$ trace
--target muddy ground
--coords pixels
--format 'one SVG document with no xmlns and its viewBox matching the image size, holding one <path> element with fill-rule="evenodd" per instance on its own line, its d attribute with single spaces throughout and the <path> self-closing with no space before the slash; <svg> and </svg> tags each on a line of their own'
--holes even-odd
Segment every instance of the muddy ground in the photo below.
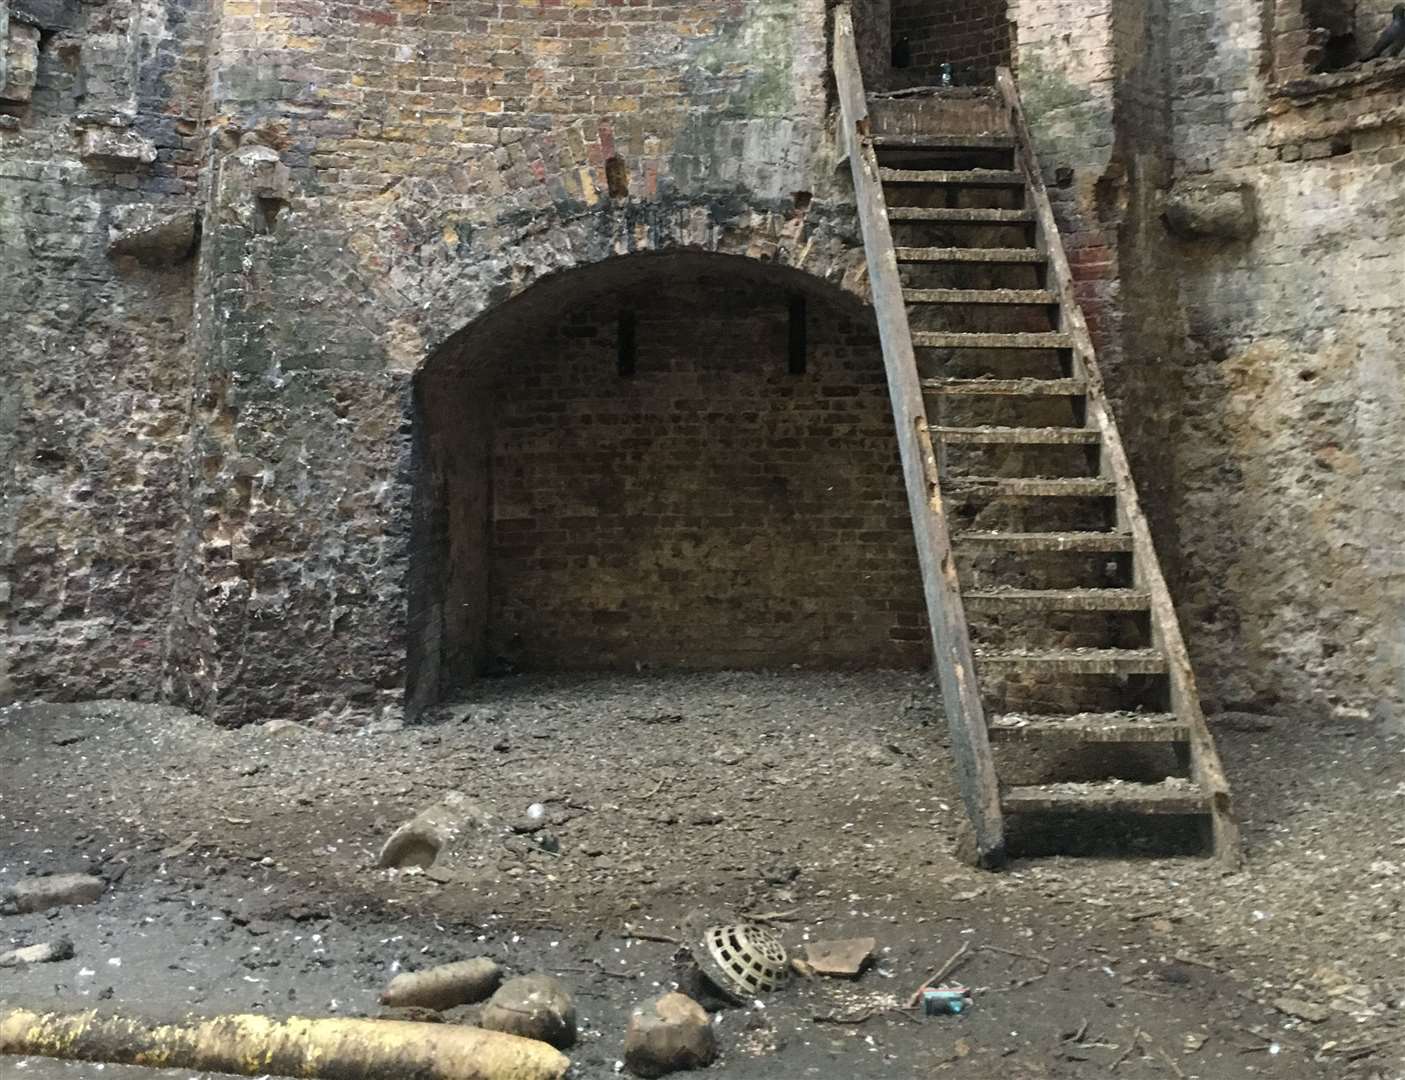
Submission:
<svg viewBox="0 0 1405 1080">
<path fill-rule="evenodd" d="M 719 1078 L 956 1076 L 1026 1078 L 1405 1077 L 1405 739 L 1338 724 L 1230 714 L 1216 726 L 1244 825 L 1248 867 L 1228 877 L 1208 859 L 1142 857 L 1021 859 L 995 875 L 963 866 L 951 855 L 960 811 L 930 684 L 918 675 L 781 673 L 578 678 L 521 677 L 490 681 L 472 704 L 441 710 L 432 726 L 336 732 L 280 723 L 226 732 L 172 708 L 107 702 L 0 709 L 0 887 L 26 874 L 92 870 L 112 883 L 96 905 L 0 918 L 0 949 L 69 936 L 74 959 L 0 972 L 0 1004 L 152 1013 L 262 1011 L 273 1014 L 376 1015 L 376 994 L 397 971 L 486 953 L 513 970 L 557 972 L 576 993 L 583 1035 L 571 1054 L 578 1077 L 615 1076 L 629 1009 L 669 984 L 674 946 L 627 935 L 677 936 L 700 919 L 778 912 L 785 943 L 872 934 L 882 945 L 877 965 L 855 983 L 813 980 L 719 1016 Z M 449 873 L 375 870 L 376 851 L 396 826 L 452 788 L 468 793 L 490 816 Z M 956 978 L 973 988 L 974 1006 L 961 1017 L 918 1018 L 889 1011 L 964 943 L 971 948 Z M 0 1073 L 12 1077 L 147 1076 L 142 1070 L 5 1058 Z M 558 853 L 509 828 L 533 801 L 545 804 Z M 1300 1019 L 1288 998 L 1324 1009 L 1325 1020 Z"/>
</svg>

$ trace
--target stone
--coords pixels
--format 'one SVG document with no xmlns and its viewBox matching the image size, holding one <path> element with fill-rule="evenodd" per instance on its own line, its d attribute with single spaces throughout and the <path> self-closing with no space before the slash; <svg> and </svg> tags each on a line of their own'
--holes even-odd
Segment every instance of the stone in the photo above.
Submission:
<svg viewBox="0 0 1405 1080">
<path fill-rule="evenodd" d="M 377 1019 L 408 1022 L 429 1023 L 445 1023 L 445 1018 L 442 1013 L 435 1009 L 421 1006 L 397 1006 L 382 1008 L 377 1015 Z"/>
<path fill-rule="evenodd" d="M 149 265 L 169 265 L 182 261 L 191 255 L 195 245 L 197 214 L 193 208 L 170 210 L 152 204 L 135 204 L 115 208 L 109 221 L 108 253 L 112 255 L 130 255 Z"/>
<path fill-rule="evenodd" d="M 377 863 L 380 868 L 430 867 L 445 850 L 451 848 L 468 832 L 481 828 L 486 819 L 480 809 L 461 792 L 450 791 L 439 802 L 422 811 L 392 834 L 381 850 Z"/>
<path fill-rule="evenodd" d="M 56 907 L 84 905 L 95 901 L 106 891 L 106 884 L 101 878 L 84 874 L 65 874 L 21 879 L 10 891 L 9 898 L 17 913 L 29 913 Z"/>
<path fill-rule="evenodd" d="M 19 948 L 0 954 L 0 968 L 15 967 L 27 964 L 58 961 L 70 959 L 75 955 L 74 946 L 68 938 L 60 938 L 54 941 Z"/>
<path fill-rule="evenodd" d="M 877 945 L 876 939 L 872 937 L 811 942 L 805 946 L 805 962 L 812 974 L 855 979 L 871 961 Z"/>
<path fill-rule="evenodd" d="M 8 29 L 8 40 L 4 44 L 4 64 L 0 66 L 0 100 L 15 102 L 25 102 L 30 101 L 37 77 L 40 32 L 38 27 L 12 19 Z"/>
<path fill-rule="evenodd" d="M 86 129 L 83 134 L 79 157 L 86 163 L 113 166 L 149 165 L 156 160 L 157 150 L 153 141 L 132 130 L 99 126 Z"/>
<path fill-rule="evenodd" d="M 1166 196 L 1163 205 L 1162 216 L 1168 230 L 1181 238 L 1194 240 L 1244 240 L 1256 235 L 1258 225 L 1256 206 L 1253 189 L 1249 184 L 1202 181 L 1177 184 Z"/>
<path fill-rule="evenodd" d="M 1299 999 L 1288 997 L 1280 997 L 1273 1001 L 1274 1008 L 1286 1015 L 1312 1023 L 1321 1023 L 1330 1017 L 1332 1011 L 1326 1007 Z"/>
<path fill-rule="evenodd" d="M 577 1032 L 577 1019 L 573 997 L 557 978 L 542 973 L 513 978 L 502 985 L 483 1008 L 480 1024 L 483 1028 L 547 1042 L 561 1050 L 574 1044 Z"/>
<path fill-rule="evenodd" d="M 717 1055 L 716 1037 L 708 1013 L 695 1001 L 683 994 L 674 992 L 663 995 L 637 1007 L 632 1012 L 625 1038 L 624 1049 L 624 1067 L 637 1076 L 651 1078 L 678 1071 L 702 1068 L 712 1063 Z"/>
<path fill-rule="evenodd" d="M 502 973 L 500 966 L 489 958 L 481 957 L 397 975 L 380 996 L 381 1005 L 396 1007 L 422 1007 L 442 1011 L 456 1006 L 476 1003 L 491 996 L 501 983 Z"/>
</svg>

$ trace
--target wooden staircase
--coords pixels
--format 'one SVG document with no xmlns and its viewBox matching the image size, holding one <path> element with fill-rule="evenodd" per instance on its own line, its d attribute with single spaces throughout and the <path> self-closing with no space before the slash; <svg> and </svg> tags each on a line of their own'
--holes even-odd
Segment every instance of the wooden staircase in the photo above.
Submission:
<svg viewBox="0 0 1405 1080">
<path fill-rule="evenodd" d="M 851 168 L 933 637 L 934 655 L 977 859 L 997 865 L 1006 853 L 1006 817 L 1043 818 L 1081 833 L 1097 820 L 1141 821 L 1170 814 L 1197 820 L 1208 847 L 1227 864 L 1238 864 L 1239 844 L 1227 783 L 1201 710 L 1187 653 L 1106 395 L 1014 83 L 1005 69 L 984 99 L 970 90 L 888 119 L 864 94 L 849 9 L 841 4 L 835 15 L 834 60 L 844 153 Z M 1004 779 L 1028 770 L 1034 756 L 1034 781 Z"/>
</svg>

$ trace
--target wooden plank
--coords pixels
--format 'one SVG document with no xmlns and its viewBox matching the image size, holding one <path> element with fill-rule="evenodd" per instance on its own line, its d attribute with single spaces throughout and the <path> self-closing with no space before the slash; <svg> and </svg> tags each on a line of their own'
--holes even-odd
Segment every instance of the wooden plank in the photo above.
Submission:
<svg viewBox="0 0 1405 1080">
<path fill-rule="evenodd" d="M 1101 435 L 1096 429 L 1068 427 L 986 427 L 940 427 L 935 430 L 942 442 L 950 444 L 985 445 L 1085 445 L 1098 443 Z"/>
<path fill-rule="evenodd" d="M 1207 812 L 1209 808 L 1207 795 L 1193 784 L 1182 781 L 1153 784 L 1122 782 L 1066 783 L 1013 787 L 1004 793 L 1001 804 L 1008 813 L 1089 812 L 1119 814 L 1195 814 Z"/>
<path fill-rule="evenodd" d="M 931 170 L 900 169 L 884 167 L 880 169 L 879 178 L 882 183 L 1015 187 L 1023 185 L 1024 179 L 1021 173 L 1014 171 L 986 169 Z"/>
<path fill-rule="evenodd" d="M 1002 224 L 1015 225 L 1028 224 L 1034 221 L 1033 212 L 1025 210 L 990 208 L 960 208 L 904 206 L 889 206 L 888 213 L 890 222 L 935 222 L 953 224 Z"/>
<path fill-rule="evenodd" d="M 945 513 L 908 323 L 876 158 L 869 134 L 868 114 L 849 7 L 841 3 L 834 14 L 833 58 L 843 137 L 847 147 L 901 459 L 931 629 L 933 651 L 950 732 L 953 758 L 980 860 L 995 865 L 1004 859 L 1004 835 L 997 781 Z"/>
<path fill-rule="evenodd" d="M 955 543 L 963 550 L 976 547 L 1017 552 L 1046 553 L 1114 553 L 1131 551 L 1133 542 L 1129 532 L 1047 532 L 1025 533 L 982 531 L 966 531 L 955 534 Z"/>
<path fill-rule="evenodd" d="M 1031 248 L 980 248 L 958 247 L 900 247 L 895 249 L 897 261 L 904 262 L 979 263 L 1002 264 L 1037 264 L 1045 262 L 1045 256 L 1041 251 Z"/>
<path fill-rule="evenodd" d="M 1012 73 L 1004 67 L 997 69 L 997 82 L 1017 144 L 1016 160 L 1026 175 L 1027 201 L 1036 215 L 1040 244 L 1048 257 L 1049 284 L 1059 296 L 1066 331 L 1074 337 L 1075 372 L 1088 380 L 1088 421 L 1103 431 L 1102 454 L 1104 471 L 1116 480 L 1120 491 L 1119 513 L 1134 542 L 1134 582 L 1151 593 L 1153 642 L 1167 657 L 1172 706 L 1191 729 L 1191 773 L 1210 801 L 1213 853 L 1230 869 L 1242 865 L 1242 850 L 1227 778 L 1205 721 L 1182 633 L 1138 497 L 1120 435 L 1111 414 L 1087 324 L 1073 290 L 1073 280 Z"/>
<path fill-rule="evenodd" d="M 873 136 L 873 144 L 880 149 L 925 149 L 942 150 L 983 149 L 1006 150 L 1012 149 L 1014 145 L 1013 137 L 1007 134 L 881 134 Z"/>
<path fill-rule="evenodd" d="M 952 494 L 964 496 L 987 494 L 991 496 L 1101 498 L 1115 497 L 1119 492 L 1116 483 L 1110 479 L 1074 477 L 1045 478 L 1041 477 L 1001 477 L 961 476 L 948 478 L 947 487 Z"/>
<path fill-rule="evenodd" d="M 910 305 L 930 304 L 967 305 L 1032 305 L 1047 306 L 1056 303 L 1054 295 L 1046 290 L 1017 290 L 1007 289 L 987 290 L 954 288 L 950 289 L 919 289 L 904 289 L 904 299 Z"/>
<path fill-rule="evenodd" d="M 1155 649 L 1002 650 L 993 649 L 978 649 L 975 656 L 983 670 L 998 669 L 1043 674 L 1164 674 L 1168 667 L 1166 659 Z"/>
<path fill-rule="evenodd" d="M 1029 589 L 1005 588 L 985 590 L 964 590 L 963 597 L 967 609 L 1035 611 L 1145 611 L 1149 605 L 1149 594 L 1145 590 L 1113 588 L 1052 589 Z"/>
<path fill-rule="evenodd" d="M 1116 712 L 1112 713 L 1082 713 L 1070 716 L 1024 715 L 1010 714 L 991 717 L 989 733 L 994 743 L 1044 742 L 1071 743 L 1183 743 L 1189 739 L 1189 726 L 1171 713 L 1146 714 Z"/>
<path fill-rule="evenodd" d="M 1061 349 L 1070 347 L 1071 343 L 1069 336 L 1061 332 L 984 333 L 940 331 L 920 331 L 912 334 L 915 346 L 923 348 L 1015 349 L 1034 350 Z"/>
</svg>

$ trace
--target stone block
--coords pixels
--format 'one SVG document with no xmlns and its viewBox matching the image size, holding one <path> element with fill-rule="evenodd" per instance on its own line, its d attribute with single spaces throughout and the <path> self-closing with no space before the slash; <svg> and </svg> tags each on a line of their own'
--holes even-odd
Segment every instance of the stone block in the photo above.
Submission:
<svg viewBox="0 0 1405 1080">
<path fill-rule="evenodd" d="M 0 69 L 0 99 L 15 102 L 28 102 L 31 98 L 37 76 L 40 33 L 38 27 L 10 19 L 3 65 Z"/>
<path fill-rule="evenodd" d="M 145 165 L 155 161 L 157 154 L 155 144 L 149 139 L 130 129 L 122 130 L 105 127 L 93 127 L 85 130 L 82 137 L 80 156 L 84 163 L 106 165 Z"/>
<path fill-rule="evenodd" d="M 172 209 L 150 204 L 134 204 L 115 208 L 110 218 L 108 250 L 110 255 L 128 255 L 150 265 L 170 265 L 181 261 L 190 255 L 195 243 L 197 216 L 194 209 L 187 207 Z"/>
<path fill-rule="evenodd" d="M 1178 183 L 1165 197 L 1162 209 L 1162 218 L 1168 230 L 1178 237 L 1194 240 L 1242 240 L 1256 235 L 1258 224 L 1253 188 L 1249 184 L 1216 181 Z"/>
</svg>

